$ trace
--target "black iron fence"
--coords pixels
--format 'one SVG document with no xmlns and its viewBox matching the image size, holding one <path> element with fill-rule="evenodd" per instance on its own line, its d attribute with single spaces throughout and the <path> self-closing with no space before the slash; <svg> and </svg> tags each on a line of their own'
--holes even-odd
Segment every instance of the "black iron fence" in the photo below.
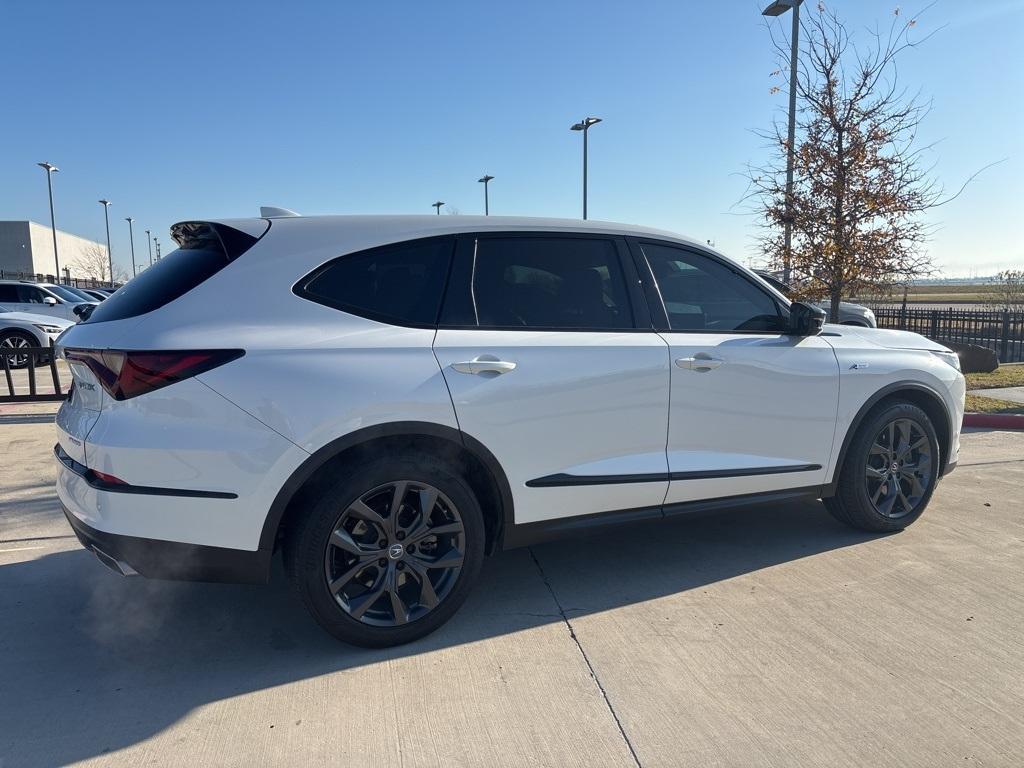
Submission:
<svg viewBox="0 0 1024 768">
<path fill-rule="evenodd" d="M 925 309 L 904 308 L 900 306 L 874 307 L 878 327 L 913 331 L 939 342 L 952 342 L 976 345 L 994 350 L 1000 361 L 1006 363 L 1024 361 L 1024 312 L 999 310 Z"/>
<path fill-rule="evenodd" d="M 3 382 L 0 386 L 0 404 L 9 403 L 59 401 L 66 399 L 70 374 L 63 365 L 59 367 L 52 347 L 22 347 L 14 348 L 0 347 L 0 367 L 3 373 Z"/>
<path fill-rule="evenodd" d="M 0 269 L 0 280 L 14 280 L 68 285 L 81 288 L 111 288 L 110 281 L 99 280 L 94 278 L 64 277 L 58 280 L 53 274 L 31 273 Z M 120 285 L 115 282 L 115 286 Z"/>
</svg>

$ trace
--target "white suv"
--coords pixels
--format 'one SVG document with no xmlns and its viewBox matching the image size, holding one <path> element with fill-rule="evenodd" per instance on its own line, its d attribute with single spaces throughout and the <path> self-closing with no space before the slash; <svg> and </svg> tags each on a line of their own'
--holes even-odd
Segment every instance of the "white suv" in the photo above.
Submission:
<svg viewBox="0 0 1024 768">
<path fill-rule="evenodd" d="M 435 629 L 457 610 L 478 575 L 484 555 L 600 525 L 763 501 L 818 497 L 843 522 L 872 531 L 900 530 L 921 515 L 938 481 L 957 461 L 965 385 L 954 354 L 917 334 L 821 324 L 821 310 L 787 301 L 744 268 L 710 249 L 670 233 L 607 223 L 495 217 L 330 217 L 185 222 L 171 230 L 179 249 L 126 285 L 59 339 L 75 383 L 57 418 L 58 493 L 78 538 L 112 569 L 153 577 L 264 582 L 277 549 L 305 605 L 330 633 L 352 643 L 378 647 L 410 641 Z"/>
<path fill-rule="evenodd" d="M 37 283 L 26 281 L 0 280 L 0 303 L 12 311 L 23 312 L 60 318 L 72 322 L 76 322 L 84 308 L 96 305 L 98 302 L 88 300 L 78 293 L 76 289 L 67 286 L 45 283 Z"/>
</svg>

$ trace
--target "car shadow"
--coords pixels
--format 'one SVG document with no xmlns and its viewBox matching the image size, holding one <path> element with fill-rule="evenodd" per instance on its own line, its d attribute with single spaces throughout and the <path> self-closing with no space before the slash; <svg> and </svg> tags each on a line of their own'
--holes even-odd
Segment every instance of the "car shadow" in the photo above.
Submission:
<svg viewBox="0 0 1024 768">
<path fill-rule="evenodd" d="M 402 647 L 370 651 L 342 645 L 319 629 L 291 593 L 278 565 L 270 586 L 249 586 L 163 582 L 121 578 L 105 570 L 84 550 L 62 551 L 0 568 L 0 763 L 23 766 L 67 764 L 124 748 L 149 738 L 198 707 L 257 690 L 520 631 L 562 620 L 562 609 L 572 618 L 685 591 L 752 571 L 857 544 L 872 538 L 836 524 L 816 501 L 758 507 L 642 524 L 601 534 L 503 553 L 487 561 L 480 582 L 462 610 L 445 626 L 425 639 Z"/>
</svg>

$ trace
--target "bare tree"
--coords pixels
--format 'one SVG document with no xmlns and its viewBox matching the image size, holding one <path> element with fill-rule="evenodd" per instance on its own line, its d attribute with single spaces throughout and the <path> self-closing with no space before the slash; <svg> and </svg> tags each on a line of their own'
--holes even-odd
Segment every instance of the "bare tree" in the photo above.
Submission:
<svg viewBox="0 0 1024 768">
<path fill-rule="evenodd" d="M 1000 271 L 997 275 L 997 282 L 992 291 L 992 297 L 989 301 L 996 308 L 1014 311 L 1024 311 L 1024 269 Z"/>
<path fill-rule="evenodd" d="M 910 95 L 898 84 L 897 57 L 930 38 L 912 39 L 917 20 L 903 18 L 897 9 L 888 31 L 869 30 L 867 46 L 856 47 L 847 26 L 822 1 L 801 23 L 803 41 L 797 80 L 798 111 L 794 185 L 791 201 L 793 235 L 790 260 L 796 282 L 808 297 L 829 297 L 831 321 L 837 321 L 840 298 L 862 290 L 878 291 L 932 272 L 930 260 L 924 248 L 933 230 L 922 214 L 955 198 L 961 191 L 947 197 L 923 159 L 930 146 L 917 146 L 918 127 L 930 108 L 916 95 Z M 761 134 L 771 143 L 771 159 L 765 166 L 748 168 L 749 196 L 764 219 L 761 243 L 773 267 L 778 268 L 785 260 L 782 231 L 787 217 L 785 171 L 788 142 L 785 126 L 776 120 L 772 130 Z M 772 38 L 781 61 L 788 62 L 790 43 Z"/>
<path fill-rule="evenodd" d="M 75 270 L 85 277 L 104 283 L 110 283 L 108 252 L 106 248 L 97 243 L 91 243 L 83 248 L 73 261 Z M 127 278 L 127 272 L 115 263 L 113 281 L 118 282 L 124 282 Z"/>
</svg>

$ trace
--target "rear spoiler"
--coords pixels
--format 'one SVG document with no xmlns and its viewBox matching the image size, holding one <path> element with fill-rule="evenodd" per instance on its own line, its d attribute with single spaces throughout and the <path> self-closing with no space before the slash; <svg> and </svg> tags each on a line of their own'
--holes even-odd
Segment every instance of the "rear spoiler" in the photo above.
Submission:
<svg viewBox="0 0 1024 768">
<path fill-rule="evenodd" d="M 179 248 L 193 250 L 209 250 L 220 251 L 228 262 L 233 261 L 255 245 L 269 229 L 271 223 L 267 222 L 262 234 L 256 236 L 219 222 L 195 221 L 187 221 L 174 224 L 170 230 L 172 239 L 176 242 Z"/>
</svg>

